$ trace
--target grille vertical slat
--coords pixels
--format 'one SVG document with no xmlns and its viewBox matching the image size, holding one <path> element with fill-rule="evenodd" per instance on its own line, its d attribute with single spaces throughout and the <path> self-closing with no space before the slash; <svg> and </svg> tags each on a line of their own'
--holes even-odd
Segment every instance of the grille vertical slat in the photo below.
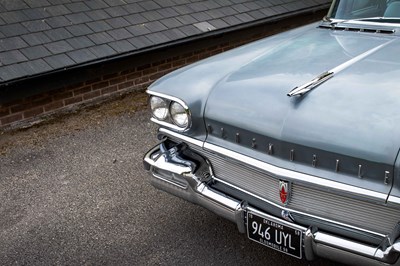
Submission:
<svg viewBox="0 0 400 266">
<path fill-rule="evenodd" d="M 379 205 L 333 193 L 312 188 L 306 187 L 300 184 L 292 184 L 292 197 L 290 202 L 287 207 L 291 209 L 312 215 L 372 231 L 377 233 L 384 234 L 390 233 L 399 220 L 400 216 L 400 210 Z M 251 193 L 266 199 L 275 203 L 280 204 L 279 193 L 279 180 L 263 172 L 237 162 L 229 158 L 225 158 L 199 148 L 194 148 L 200 153 L 207 157 L 211 163 L 215 176 L 224 181 Z"/>
</svg>

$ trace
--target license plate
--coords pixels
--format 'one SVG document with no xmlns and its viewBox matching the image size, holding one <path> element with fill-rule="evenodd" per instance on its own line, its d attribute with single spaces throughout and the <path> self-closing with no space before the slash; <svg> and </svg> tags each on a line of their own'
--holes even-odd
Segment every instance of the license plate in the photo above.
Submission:
<svg viewBox="0 0 400 266">
<path fill-rule="evenodd" d="M 262 217 L 248 211 L 247 216 L 247 226 L 248 238 L 254 241 L 271 248 L 295 257 L 301 259 L 302 257 L 302 231 L 300 230 L 282 223 L 268 218 Z"/>
</svg>

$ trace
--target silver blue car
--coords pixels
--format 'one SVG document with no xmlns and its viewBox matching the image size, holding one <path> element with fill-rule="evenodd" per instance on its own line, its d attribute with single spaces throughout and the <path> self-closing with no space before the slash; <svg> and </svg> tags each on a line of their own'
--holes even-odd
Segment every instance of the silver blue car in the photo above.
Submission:
<svg viewBox="0 0 400 266">
<path fill-rule="evenodd" d="M 374 0 L 335 0 L 328 14 L 322 21 L 263 39 L 190 65 L 165 76 L 152 84 L 148 90 L 153 122 L 160 126 L 158 136 L 161 142 L 144 156 L 144 165 L 151 175 L 151 182 L 157 188 L 204 207 L 237 224 L 237 228 L 251 240 L 288 255 L 309 260 L 320 257 L 358 265 L 400 265 L 400 1 Z"/>
</svg>

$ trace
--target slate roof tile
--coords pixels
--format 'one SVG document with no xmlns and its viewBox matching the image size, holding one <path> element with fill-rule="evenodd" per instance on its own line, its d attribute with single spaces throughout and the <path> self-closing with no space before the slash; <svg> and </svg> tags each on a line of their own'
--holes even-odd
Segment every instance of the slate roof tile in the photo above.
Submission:
<svg viewBox="0 0 400 266">
<path fill-rule="evenodd" d="M 108 43 L 115 40 L 108 34 L 104 32 L 99 32 L 94 34 L 88 35 L 88 38 L 96 44 L 100 44 Z"/>
<path fill-rule="evenodd" d="M 0 51 L 6 51 L 11 50 L 24 48 L 28 46 L 28 45 L 21 37 L 17 36 L 18 37 L 13 37 L 4 39 L 0 39 Z"/>
<path fill-rule="evenodd" d="M 57 54 L 59 55 L 54 55 L 47 57 L 44 58 L 44 59 L 48 65 L 50 65 L 53 69 L 57 69 L 62 68 L 75 64 L 75 62 L 66 55 L 64 54 Z"/>
<path fill-rule="evenodd" d="M 127 15 L 130 13 L 124 8 L 126 7 L 120 6 L 116 6 L 114 7 L 110 7 L 103 10 L 108 13 L 111 17 L 118 17 Z"/>
<path fill-rule="evenodd" d="M 55 29 L 53 28 L 65 27 L 71 25 L 71 22 L 63 16 L 56 16 L 58 17 L 53 17 L 46 19 L 46 23 L 52 28 Z"/>
<path fill-rule="evenodd" d="M 49 4 L 51 3 L 46 0 L 36 0 L 32 1 L 26 1 L 26 2 L 29 6 L 30 8 L 45 7 L 51 5 Z"/>
<path fill-rule="evenodd" d="M 22 11 L 30 20 L 37 20 L 46 18 L 50 16 L 51 16 L 51 14 L 47 12 L 45 8 L 29 8 L 31 9 L 26 9 Z"/>
<path fill-rule="evenodd" d="M 85 3 L 91 10 L 100 9 L 106 8 L 110 6 L 103 1 L 101 0 L 88 0 L 86 1 L 85 2 Z"/>
<path fill-rule="evenodd" d="M 18 24 L 17 23 L 13 24 L 8 24 L 0 26 L 0 32 L 2 32 L 6 37 L 10 37 L 17 36 L 28 33 L 28 30 L 22 24 Z"/>
<path fill-rule="evenodd" d="M 101 44 L 103 45 L 94 46 L 89 48 L 90 51 L 99 58 L 102 58 L 111 56 L 117 54 L 117 52 L 108 45 L 106 44 Z"/>
<path fill-rule="evenodd" d="M 51 27 L 43 20 L 35 20 L 31 21 L 23 22 L 22 25 L 30 32 L 37 32 L 51 29 Z"/>
<path fill-rule="evenodd" d="M 84 25 L 78 24 L 80 25 L 74 25 L 66 27 L 67 30 L 74 36 L 78 36 L 91 34 L 94 33 L 92 29 L 90 29 L 87 25 L 83 24 Z M 71 37 L 73 36 L 69 36 L 64 39 Z"/>
<path fill-rule="evenodd" d="M 72 3 L 64 5 L 67 7 L 65 8 L 67 8 L 74 13 L 81 12 L 89 11 L 91 9 L 84 3 L 86 2 L 75 2 L 77 3 Z"/>
<path fill-rule="evenodd" d="M 109 25 L 115 29 L 115 28 L 119 28 L 126 27 L 130 25 L 131 24 L 124 19 L 125 18 L 119 17 L 117 18 L 113 18 L 105 20 Z"/>
<path fill-rule="evenodd" d="M 112 17 L 103 10 L 91 10 L 93 11 L 86 12 L 86 16 L 87 14 L 91 19 L 95 21 L 100 20 L 102 20 L 107 19 Z"/>
<path fill-rule="evenodd" d="M 146 10 L 153 10 L 161 8 L 162 7 L 155 2 L 153 1 L 142 1 L 144 2 L 139 2 L 139 5 L 145 9 Z"/>
<path fill-rule="evenodd" d="M 11 50 L 13 51 L 8 51 L 0 53 L 0 61 L 2 65 L 6 65 L 13 64 L 29 60 L 18 50 Z"/>
<path fill-rule="evenodd" d="M 210 30 L 222 30 L 240 24 L 261 20 L 270 16 L 285 14 L 289 11 L 305 10 L 328 4 L 331 0 L 307 0 L 303 1 L 287 0 L 226 0 L 222 1 L 204 0 L 0 0 L 0 86 L 2 81 L 67 67 L 75 64 L 103 60 L 121 53 L 130 52 L 139 52 L 146 49 L 152 49 L 158 45 L 193 36 L 198 36 Z"/>
<path fill-rule="evenodd" d="M 147 34 L 151 32 L 148 28 L 141 24 L 140 25 L 136 25 L 132 26 L 126 28 L 129 32 L 133 34 L 133 36 L 138 36 Z"/>
<path fill-rule="evenodd" d="M 11 11 L 9 12 L 3 12 L 1 15 L 2 20 L 9 24 L 22 22 L 30 19 L 23 13 L 25 12 L 15 11 Z"/>
<path fill-rule="evenodd" d="M 42 32 L 36 32 L 38 33 L 34 33 L 23 35 L 20 37 L 27 43 L 31 46 L 34 46 L 44 44 L 50 42 L 51 42 L 50 38 Z"/>
<path fill-rule="evenodd" d="M 81 63 L 89 61 L 94 60 L 97 58 L 95 54 L 93 54 L 90 50 L 86 49 L 81 49 L 79 50 L 75 50 L 67 53 L 68 56 L 77 63 Z"/>
<path fill-rule="evenodd" d="M 92 19 L 86 15 L 86 14 L 82 12 L 83 13 L 74 13 L 65 15 L 65 17 L 69 20 L 74 24 L 81 24 L 92 21 Z"/>
<path fill-rule="evenodd" d="M 135 49 L 135 46 L 130 43 L 129 41 L 125 40 L 119 40 L 121 41 L 117 41 L 108 43 L 109 46 L 113 48 L 113 49 L 119 53 L 122 53 L 130 51 Z"/>
<path fill-rule="evenodd" d="M 154 43 L 149 40 L 146 36 L 139 36 L 132 38 L 128 39 L 129 42 L 133 45 L 139 49 L 146 47 L 148 47 L 154 45 Z"/>
<path fill-rule="evenodd" d="M 71 33 L 67 30 L 64 28 L 58 28 L 50 30 L 49 30 L 44 33 L 51 39 L 51 40 L 55 42 L 56 41 L 67 39 L 73 37 Z"/>
<path fill-rule="evenodd" d="M 72 39 L 67 39 L 67 42 L 75 49 L 80 49 L 93 46 L 96 45 L 86 36 L 79 36 L 81 37 L 70 38 Z"/>
<path fill-rule="evenodd" d="M 45 45 L 46 48 L 54 54 L 58 54 L 67 52 L 73 50 L 73 47 L 65 41 L 63 39 L 62 41 L 54 42 L 46 44 Z"/>
<path fill-rule="evenodd" d="M 156 11 L 149 11 L 141 13 L 143 17 L 145 17 L 148 21 L 152 21 L 159 20 L 163 18 L 161 14 Z"/>
<path fill-rule="evenodd" d="M 57 16 L 64 15 L 72 13 L 72 12 L 65 7 L 66 6 L 60 5 L 55 5 L 47 7 L 46 8 L 47 12 L 48 12 L 53 16 Z"/>
<path fill-rule="evenodd" d="M 30 60 L 41 58 L 48 56 L 52 55 L 51 54 L 44 46 L 38 45 L 40 46 L 27 47 L 29 48 L 20 49 L 21 52 Z"/>
<path fill-rule="evenodd" d="M 37 60 L 32 60 L 25 62 L 21 63 L 20 66 L 24 68 L 27 71 L 28 75 L 33 75 L 44 72 L 52 70 L 52 68 L 42 59 L 35 59 Z"/>
<path fill-rule="evenodd" d="M 112 29 L 112 28 L 109 24 L 104 21 L 93 21 L 95 22 L 86 23 L 87 26 L 95 32 L 101 32 L 106 31 Z"/>
<path fill-rule="evenodd" d="M 133 14 L 123 17 L 132 25 L 144 23 L 149 21 L 144 17 L 141 14 L 137 13 L 138 14 Z"/>
<path fill-rule="evenodd" d="M 29 7 L 25 2 L 12 0 L 4 0 L 0 2 L 2 7 L 6 10 L 9 11 L 15 10 L 19 10 L 29 8 Z"/>
<path fill-rule="evenodd" d="M 168 28 L 161 23 L 162 22 L 157 21 L 153 21 L 145 24 L 143 25 L 151 31 L 149 32 L 158 32 L 164 30 L 165 30 Z"/>
</svg>

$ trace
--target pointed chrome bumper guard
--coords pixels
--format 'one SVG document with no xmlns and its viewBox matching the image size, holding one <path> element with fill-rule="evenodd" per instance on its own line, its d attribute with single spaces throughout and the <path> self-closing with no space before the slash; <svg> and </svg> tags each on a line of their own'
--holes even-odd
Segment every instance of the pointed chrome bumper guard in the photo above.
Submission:
<svg viewBox="0 0 400 266">
<path fill-rule="evenodd" d="M 236 223 L 239 232 L 246 233 L 245 214 L 248 211 L 259 213 L 260 215 L 274 219 L 282 223 L 286 223 L 286 221 L 269 215 L 251 207 L 241 200 L 235 199 L 208 186 L 213 180 L 213 175 L 212 170 L 207 160 L 200 156 L 196 158 L 197 164 L 193 161 L 182 159 L 181 153 L 186 147 L 180 144 L 172 148 L 167 150 L 163 143 L 162 143 L 149 151 L 143 159 L 144 167 L 152 176 L 151 182 L 153 186 L 176 196 L 203 207 L 232 222 Z M 400 240 L 393 241 L 393 243 L 384 248 L 369 245 L 352 240 L 322 232 L 312 226 L 308 228 L 297 225 L 295 225 L 303 231 L 304 238 L 303 243 L 303 254 L 307 260 L 312 260 L 316 257 L 322 257 L 348 264 L 361 265 L 400 265 L 399 254 L 400 256 Z"/>
</svg>

